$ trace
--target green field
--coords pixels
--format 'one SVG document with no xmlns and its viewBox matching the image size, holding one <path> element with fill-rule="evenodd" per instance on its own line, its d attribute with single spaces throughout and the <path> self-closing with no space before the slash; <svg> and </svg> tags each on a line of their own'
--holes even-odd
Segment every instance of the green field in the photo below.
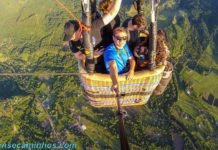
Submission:
<svg viewBox="0 0 218 150">
<path fill-rule="evenodd" d="M 213 94 L 217 99 L 218 97 L 218 88 L 217 90 L 218 84 L 218 78 L 217 74 L 216 74 L 212 72 L 208 74 L 204 75 L 192 70 L 186 69 L 185 68 L 181 74 L 181 75 L 183 78 L 187 83 L 194 91 L 197 95 L 197 96 L 201 96 L 202 93 L 209 93 Z"/>
<path fill-rule="evenodd" d="M 174 64 L 174 73 L 173 78 L 165 92 L 162 96 L 152 96 L 149 102 L 144 106 L 124 108 L 128 114 L 125 120 L 126 131 L 131 149 L 167 149 L 165 150 L 176 149 L 173 145 L 173 135 L 178 134 L 184 141 L 184 149 L 217 149 L 218 145 L 218 111 L 217 107 L 210 105 L 202 99 L 202 94 L 207 93 L 211 94 L 218 99 L 218 65 L 217 44 L 217 18 L 210 22 L 208 19 L 214 16 L 217 12 L 218 3 L 211 0 L 206 2 L 202 0 L 184 1 L 167 0 L 169 1 L 161 1 L 160 10 L 158 18 L 158 27 L 164 28 L 167 34 L 172 60 Z M 52 76 L 46 75 L 38 76 L 0 76 L 0 143 L 73 143 L 77 145 L 77 149 L 120 149 L 118 123 L 115 108 L 92 108 L 85 99 L 78 76 Z M 63 48 L 63 29 L 64 23 L 72 17 L 57 4 L 55 0 L 1 0 L 0 3 L 0 73 L 37 73 L 72 72 L 77 73 L 77 62 L 70 51 Z M 60 0 L 79 18 L 81 18 L 81 9 L 79 1 L 73 0 Z M 132 10 L 127 14 L 126 13 L 130 6 L 130 0 L 125 0 L 119 13 L 122 21 L 126 19 L 127 15 L 132 16 L 135 12 Z M 81 131 L 74 127 L 81 123 L 86 126 L 86 130 Z M 146 7 L 146 14 L 149 19 L 149 7 Z M 190 94 L 186 93 L 189 89 Z"/>
</svg>

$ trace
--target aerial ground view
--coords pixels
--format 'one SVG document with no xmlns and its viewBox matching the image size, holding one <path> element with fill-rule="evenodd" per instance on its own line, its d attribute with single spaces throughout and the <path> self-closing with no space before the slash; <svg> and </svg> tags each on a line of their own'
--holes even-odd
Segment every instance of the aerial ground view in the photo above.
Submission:
<svg viewBox="0 0 218 150">
<path fill-rule="evenodd" d="M 78 63 L 70 49 L 65 47 L 63 39 L 64 25 L 66 21 L 74 18 L 55 0 L 0 0 L 0 117 L 0 149 L 21 148 L 23 147 L 13 147 L 13 144 L 65 144 L 72 145 L 67 149 L 110 149 L 117 150 L 121 149 L 117 113 L 117 107 L 96 108 L 90 105 L 84 93 L 78 69 Z M 139 106 L 129 106 L 123 107 L 126 113 L 124 118 L 125 124 L 125 133 L 128 141 L 129 149 L 138 150 L 169 150 L 173 149 L 198 150 L 218 150 L 218 19 L 217 15 L 218 1 L 212 0 L 161 0 L 158 7 L 157 26 L 165 31 L 168 40 L 170 55 L 169 61 L 173 64 L 172 78 L 163 94 L 156 96 L 152 94 L 147 103 Z M 138 13 L 131 5 L 133 0 L 123 0 L 118 13 L 122 22 Z M 58 0 L 80 20 L 82 19 L 81 1 L 77 0 Z M 149 25 L 150 19 L 150 8 L 149 1 L 145 0 L 144 14 Z M 46 146 L 37 149 L 52 148 L 51 145 Z"/>
</svg>

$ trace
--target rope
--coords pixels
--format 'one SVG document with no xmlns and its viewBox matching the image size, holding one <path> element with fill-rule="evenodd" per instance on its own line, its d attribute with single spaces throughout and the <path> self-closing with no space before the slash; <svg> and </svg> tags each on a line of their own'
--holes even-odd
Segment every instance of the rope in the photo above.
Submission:
<svg viewBox="0 0 218 150">
<path fill-rule="evenodd" d="M 57 4 L 62 8 L 74 18 L 72 19 L 74 19 L 78 22 L 81 29 L 83 30 L 90 31 L 91 29 L 91 28 L 83 24 L 70 10 L 62 3 L 58 0 L 56 0 Z"/>
<path fill-rule="evenodd" d="M 120 99 L 120 95 L 118 91 L 116 91 L 117 103 L 118 112 L 119 126 L 119 134 L 120 138 L 121 150 L 128 150 L 130 149 L 129 146 L 126 134 L 125 133 L 124 121 L 123 117 L 123 113 L 121 112 Z"/>
</svg>

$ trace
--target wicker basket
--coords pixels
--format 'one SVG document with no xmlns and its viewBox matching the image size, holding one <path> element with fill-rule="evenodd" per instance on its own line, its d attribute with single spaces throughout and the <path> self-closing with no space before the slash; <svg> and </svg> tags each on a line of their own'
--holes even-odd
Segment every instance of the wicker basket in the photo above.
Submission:
<svg viewBox="0 0 218 150">
<path fill-rule="evenodd" d="M 120 101 L 121 106 L 128 106 L 141 105 L 146 104 L 152 94 L 154 89 L 156 88 L 160 81 L 162 77 L 165 66 L 161 66 L 159 67 L 153 71 L 147 70 L 139 71 L 135 72 L 135 74 L 134 79 L 130 80 L 126 80 L 126 75 L 119 75 L 118 79 L 120 87 L 120 92 L 121 96 Z M 112 82 L 109 74 L 99 74 L 101 73 L 88 74 L 79 64 L 79 70 L 81 74 L 80 77 L 81 82 L 87 99 L 93 107 L 115 107 L 117 106 L 116 99 L 116 94 L 110 90 L 111 88 Z"/>
<path fill-rule="evenodd" d="M 167 86 L 172 78 L 173 65 L 169 62 L 167 62 L 167 65 L 165 69 L 161 80 L 159 84 L 154 91 L 153 95 L 154 94 L 155 95 L 159 95 L 163 94 L 163 93 L 165 90 Z"/>
</svg>

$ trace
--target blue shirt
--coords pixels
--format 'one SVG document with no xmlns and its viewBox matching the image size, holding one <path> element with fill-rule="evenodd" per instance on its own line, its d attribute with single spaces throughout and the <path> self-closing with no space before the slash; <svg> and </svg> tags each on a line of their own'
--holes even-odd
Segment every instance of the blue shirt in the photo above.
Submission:
<svg viewBox="0 0 218 150">
<path fill-rule="evenodd" d="M 109 62 L 113 60 L 117 63 L 116 64 L 118 71 L 119 74 L 123 73 L 124 69 L 126 66 L 128 60 L 132 55 L 132 53 L 129 48 L 127 44 L 122 48 L 117 50 L 115 47 L 114 43 L 111 44 L 107 47 L 105 48 L 104 53 L 103 52 L 105 66 L 107 71 L 110 72 Z"/>
</svg>

